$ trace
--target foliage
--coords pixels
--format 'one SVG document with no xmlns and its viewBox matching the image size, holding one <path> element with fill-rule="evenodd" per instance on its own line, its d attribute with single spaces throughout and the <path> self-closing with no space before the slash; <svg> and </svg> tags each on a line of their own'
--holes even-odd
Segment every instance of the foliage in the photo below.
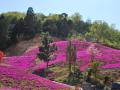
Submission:
<svg viewBox="0 0 120 90">
<path fill-rule="evenodd" d="M 25 13 L 17 12 L 6 12 L 8 13 L 3 13 L 4 16 L 5 14 L 5 18 L 6 16 L 8 20 L 9 19 L 13 21 L 15 21 L 12 19 L 15 18 L 18 20 L 21 18 L 25 17 Z M 14 23 L 16 22 L 12 22 Z"/>
<path fill-rule="evenodd" d="M 59 88 L 64 90 L 64 86 L 65 88 L 70 87 L 63 84 L 55 83 L 54 83 L 49 80 L 47 80 L 38 76 L 31 74 L 31 71 L 35 69 L 42 69 L 46 68 L 46 64 L 45 62 L 41 62 L 39 66 L 35 66 L 35 62 L 34 61 L 37 57 L 37 53 L 39 53 L 39 48 L 34 48 L 36 49 L 28 50 L 30 51 L 24 53 L 23 55 L 19 56 L 6 57 L 5 59 L 6 59 L 4 63 L 7 65 L 0 65 L 0 85 L 1 83 L 5 86 L 8 86 L 22 89 L 23 90 L 34 88 L 35 89 L 43 89 L 42 86 L 47 87 L 47 89 L 52 88 L 50 89 L 55 90 Z M 118 50 L 108 47 L 105 46 L 100 44 L 96 44 L 95 47 L 96 47 L 101 51 L 102 55 L 98 56 L 95 57 L 98 58 L 100 62 L 105 63 L 103 64 L 99 66 L 99 62 L 91 63 L 89 62 L 91 62 L 90 54 L 87 52 L 87 48 L 91 45 L 91 42 L 85 42 L 77 40 L 73 40 L 70 42 L 76 46 L 77 57 L 77 61 L 79 65 L 80 66 L 79 70 L 83 72 L 84 71 L 90 66 L 88 65 L 91 64 L 93 67 L 97 67 L 101 68 L 106 69 L 120 68 L 120 50 Z M 50 61 L 49 65 L 59 65 L 57 64 L 61 62 L 65 63 L 66 59 L 66 50 L 68 43 L 68 41 L 61 41 L 57 42 L 53 42 L 53 44 L 57 44 L 55 45 L 59 48 L 58 49 L 55 53 L 57 54 L 57 57 L 54 59 Z M 80 61 L 81 64 L 79 64 Z M 78 76 L 80 75 L 78 74 L 77 74 Z M 97 68 L 93 68 L 95 69 Z M 96 70 L 95 71 L 96 73 Z"/>
<path fill-rule="evenodd" d="M 53 53 L 57 48 L 54 44 L 52 45 L 49 44 L 53 42 L 51 38 L 49 37 L 49 33 L 44 33 L 43 35 L 42 44 L 39 48 L 40 53 L 38 55 L 39 58 L 47 63 L 47 69 L 48 67 L 49 61 L 52 59 L 51 56 Z"/>
<path fill-rule="evenodd" d="M 120 33 L 120 32 L 115 29 L 113 25 L 109 26 L 106 22 L 100 21 L 97 21 L 93 22 L 90 28 L 90 32 L 86 34 L 93 37 L 91 38 L 95 38 L 93 40 L 97 42 L 99 42 L 107 45 L 112 47 L 116 47 L 119 48 L 120 42 L 119 44 L 120 35 L 119 37 Z"/>
<path fill-rule="evenodd" d="M 85 36 L 83 34 L 77 33 L 73 33 L 75 34 L 69 34 L 67 39 L 70 40 L 72 40 L 77 39 L 81 41 L 85 41 Z"/>
<path fill-rule="evenodd" d="M 2 15 L 0 17 L 0 50 L 5 50 L 8 46 L 9 37 L 9 33 L 8 29 L 9 27 L 9 23 L 5 17 L 6 16 Z"/>
<path fill-rule="evenodd" d="M 29 7 L 27 11 L 27 13 L 24 19 L 24 32 L 23 33 L 25 37 L 29 39 L 30 38 L 34 37 L 35 35 L 35 22 L 36 24 L 35 15 L 32 7 Z"/>
<path fill-rule="evenodd" d="M 68 68 L 69 72 L 68 77 L 68 83 L 73 85 L 74 84 L 79 83 L 77 82 L 81 82 L 79 81 L 80 79 L 81 74 L 82 75 L 79 69 L 78 70 L 77 66 L 76 62 L 77 64 L 77 60 L 76 57 L 77 59 L 76 52 L 76 46 L 71 43 L 73 42 L 69 41 L 68 40 L 68 44 L 66 56 L 68 65 L 69 70 Z"/>
<path fill-rule="evenodd" d="M 56 83 L 47 79 L 34 75 L 30 73 L 28 73 L 25 71 L 22 70 L 24 69 L 21 69 L 14 67 L 0 66 L 0 84 L 3 83 L 1 84 L 5 87 L 10 87 L 15 89 L 13 90 L 35 90 L 33 89 L 38 90 L 58 90 L 56 89 L 63 90 L 69 90 L 69 87 L 67 85 Z M 5 88 L 4 90 L 6 90 Z"/>
<path fill-rule="evenodd" d="M 91 22 L 91 20 L 84 21 L 82 20 L 82 16 L 78 13 L 74 13 L 73 15 L 69 16 L 65 13 L 59 14 L 50 14 L 47 16 L 41 13 L 35 13 L 32 7 L 29 7 L 27 11 L 27 13 L 14 12 L 10 12 L 4 13 L 0 15 L 1 17 L 4 16 L 4 19 L 0 20 L 0 31 L 3 32 L 4 29 L 4 31 L 5 32 L 0 34 L 4 35 L 4 39 L 3 41 L 3 36 L 0 37 L 0 49 L 4 50 L 9 46 L 12 44 L 14 44 L 19 41 L 33 38 L 36 34 L 44 32 L 49 32 L 50 34 L 51 35 L 65 40 L 69 35 L 70 40 L 72 38 L 77 38 L 81 40 L 92 41 L 101 43 L 107 46 L 113 47 L 116 48 L 120 48 L 120 41 L 119 43 L 120 37 L 120 32 L 113 26 L 115 25 L 110 25 L 106 22 L 99 20 Z"/>
<path fill-rule="evenodd" d="M 11 39 L 12 40 L 10 41 L 15 43 L 23 38 L 23 31 L 21 30 L 24 30 L 24 20 L 22 18 L 19 20 L 18 21 L 14 27 L 10 34 Z"/>
<path fill-rule="evenodd" d="M 97 61 L 93 61 L 92 63 L 91 61 L 91 67 L 90 67 L 92 71 L 92 75 L 96 78 L 98 73 L 99 73 L 100 69 L 99 66 L 100 68 L 101 63 Z"/>
<path fill-rule="evenodd" d="M 68 77 L 68 83 L 74 83 L 72 82 L 76 81 L 76 79 L 79 79 L 80 73 L 79 72 L 79 68 L 77 71 L 76 66 L 76 49 L 75 45 L 73 45 L 71 41 L 68 41 L 68 45 L 66 54 L 66 58 L 68 65 L 69 70 L 68 68 L 69 72 Z"/>
<path fill-rule="evenodd" d="M 14 26 L 11 31 L 10 35 L 11 39 L 11 42 L 15 43 L 15 42 L 23 40 L 30 39 L 34 37 L 36 33 L 40 33 L 42 28 L 41 27 L 41 20 L 37 17 L 36 17 L 32 7 L 29 7 L 25 16 L 18 19 L 16 23 L 12 23 L 14 24 Z"/>
<path fill-rule="evenodd" d="M 99 67 L 101 64 L 96 58 L 97 56 L 101 56 L 101 54 L 99 50 L 94 46 L 97 44 L 91 44 L 88 49 L 88 53 L 89 53 L 91 58 L 90 69 L 88 73 L 88 78 L 90 74 L 90 77 L 92 75 L 96 78 L 99 71 L 100 70 Z"/>
<path fill-rule="evenodd" d="M 71 18 L 73 22 L 74 30 L 75 31 L 78 33 L 83 34 L 84 36 L 85 33 L 90 31 L 89 28 L 91 25 L 91 21 L 89 20 L 88 19 L 85 23 L 82 19 L 82 16 L 78 13 L 76 13 L 72 15 Z"/>
</svg>

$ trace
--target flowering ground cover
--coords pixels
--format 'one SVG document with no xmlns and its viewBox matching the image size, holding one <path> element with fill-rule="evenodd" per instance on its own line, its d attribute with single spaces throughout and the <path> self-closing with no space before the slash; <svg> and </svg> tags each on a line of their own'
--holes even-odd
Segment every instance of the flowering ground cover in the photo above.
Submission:
<svg viewBox="0 0 120 90">
<path fill-rule="evenodd" d="M 104 46 L 100 44 L 95 44 L 95 48 L 97 48 L 99 50 L 100 54 L 101 55 L 96 55 L 96 57 L 95 58 L 101 62 L 103 62 L 103 66 L 102 64 L 101 68 L 107 69 L 111 68 L 109 69 L 114 68 L 112 69 L 116 68 L 120 68 L 120 50 L 113 49 L 109 47 Z M 77 59 L 79 63 L 80 61 L 80 70 L 83 71 L 87 69 L 89 65 L 89 64 L 91 61 L 91 56 L 89 52 L 88 53 L 88 48 L 94 43 L 88 42 L 84 42 L 76 40 L 73 40 L 72 43 L 73 44 L 77 47 Z M 51 61 L 50 61 L 49 65 L 55 64 L 61 62 L 66 62 L 66 50 L 68 43 L 68 41 L 61 41 L 57 42 L 54 42 L 54 44 L 56 44 L 58 48 L 58 49 L 55 53 L 57 56 L 55 60 Z M 45 62 L 42 62 L 39 67 L 40 68 L 45 68 L 46 66 Z"/>
<path fill-rule="evenodd" d="M 6 57 L 4 61 L 5 63 L 13 66 L 17 68 L 24 69 L 22 70 L 28 71 L 31 67 L 35 66 L 35 61 L 34 61 L 36 57 L 37 56 L 32 55 L 30 56 L 16 56 L 10 57 Z"/>
<path fill-rule="evenodd" d="M 68 86 L 67 85 L 63 85 L 58 83 L 53 82 L 44 78 L 37 76 L 33 74 L 28 73 L 20 69 L 16 69 L 16 68 L 11 66 L 11 67 L 0 66 L 0 84 L 1 82 L 4 86 L 9 87 L 10 87 L 20 90 L 69 90 Z"/>
<path fill-rule="evenodd" d="M 37 58 L 37 54 L 39 51 L 38 47 L 33 49 L 26 52 L 22 55 L 20 56 L 4 57 L 3 59 L 5 64 L 7 64 L 6 66 L 2 65 L 0 65 L 0 83 L 2 83 L 6 86 L 18 89 L 24 88 L 21 90 L 31 90 L 27 88 L 31 88 L 36 88 L 35 90 L 39 90 L 38 88 L 45 88 L 45 90 L 57 90 L 61 89 L 65 90 L 67 88 L 68 90 L 68 86 L 66 86 L 62 84 L 54 83 L 51 81 L 40 77 L 35 75 L 31 74 L 33 70 L 37 69 L 41 69 L 46 68 L 46 63 L 43 61 L 41 61 L 39 65 L 36 65 L 35 60 Z M 95 59 L 98 60 L 103 63 L 100 67 L 104 69 L 109 69 L 120 68 L 120 50 L 113 49 L 102 45 L 100 44 L 94 44 L 95 48 L 96 48 L 99 50 L 100 54 L 95 56 Z M 76 46 L 77 50 L 77 60 L 80 67 L 80 71 L 84 71 L 88 68 L 91 61 L 91 56 L 89 52 L 88 53 L 89 47 L 94 43 L 88 42 L 84 42 L 76 40 L 73 40 L 72 43 L 73 44 Z M 58 41 L 60 42 L 55 42 L 52 44 L 56 44 L 58 49 L 54 54 L 56 57 L 48 63 L 50 64 L 48 65 L 53 65 L 62 62 L 65 64 L 66 64 L 66 50 L 68 43 L 68 41 Z M 42 90 L 44 89 L 40 89 Z"/>
<path fill-rule="evenodd" d="M 37 55 L 38 49 L 33 49 L 32 51 L 26 52 L 21 56 L 4 57 L 4 63 L 6 64 L 0 64 L 0 83 L 1 83 L 6 87 L 4 88 L 9 87 L 11 87 L 16 89 L 17 90 L 70 90 L 70 86 L 63 84 L 57 83 L 41 77 L 33 74 L 30 73 L 32 73 L 31 68 L 35 66 L 36 64 L 35 65 L 35 60 L 37 57 Z"/>
</svg>

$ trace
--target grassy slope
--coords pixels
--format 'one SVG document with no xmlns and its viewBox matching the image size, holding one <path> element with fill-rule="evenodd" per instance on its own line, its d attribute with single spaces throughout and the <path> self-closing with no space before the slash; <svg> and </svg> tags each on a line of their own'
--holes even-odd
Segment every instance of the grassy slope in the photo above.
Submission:
<svg viewBox="0 0 120 90">
<path fill-rule="evenodd" d="M 8 56 L 19 55 L 23 54 L 26 50 L 31 49 L 35 47 L 38 47 L 40 43 L 38 42 L 42 40 L 41 39 L 40 36 L 34 36 L 36 37 L 30 40 L 25 41 L 21 41 L 15 45 L 12 46 L 8 48 L 8 50 L 6 52 Z"/>
<path fill-rule="evenodd" d="M 21 41 L 15 45 L 12 46 L 8 48 L 8 50 L 6 52 L 7 56 L 14 56 L 23 54 L 26 50 L 32 50 L 30 49 L 35 48 L 39 46 L 40 44 L 41 39 L 40 35 L 36 35 L 33 39 L 24 41 Z M 53 37 L 54 41 L 58 41 L 61 40 L 55 37 Z"/>
</svg>

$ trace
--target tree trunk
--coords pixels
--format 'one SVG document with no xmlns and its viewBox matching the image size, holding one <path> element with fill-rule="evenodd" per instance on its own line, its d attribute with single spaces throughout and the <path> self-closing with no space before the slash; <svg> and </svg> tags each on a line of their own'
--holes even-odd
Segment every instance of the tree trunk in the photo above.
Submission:
<svg viewBox="0 0 120 90">
<path fill-rule="evenodd" d="M 70 84 L 71 80 L 71 64 L 69 60 L 69 75 L 68 79 L 69 77 L 68 81 Z"/>
<path fill-rule="evenodd" d="M 49 61 L 47 61 L 47 68 L 48 70 L 49 62 Z"/>
</svg>

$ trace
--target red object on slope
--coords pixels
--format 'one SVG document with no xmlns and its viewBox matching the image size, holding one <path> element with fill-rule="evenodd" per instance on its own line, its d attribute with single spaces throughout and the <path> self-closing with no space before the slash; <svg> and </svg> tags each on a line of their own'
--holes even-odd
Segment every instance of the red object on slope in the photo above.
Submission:
<svg viewBox="0 0 120 90">
<path fill-rule="evenodd" d="M 5 56 L 3 52 L 1 50 L 0 53 L 0 60 Z"/>
</svg>

